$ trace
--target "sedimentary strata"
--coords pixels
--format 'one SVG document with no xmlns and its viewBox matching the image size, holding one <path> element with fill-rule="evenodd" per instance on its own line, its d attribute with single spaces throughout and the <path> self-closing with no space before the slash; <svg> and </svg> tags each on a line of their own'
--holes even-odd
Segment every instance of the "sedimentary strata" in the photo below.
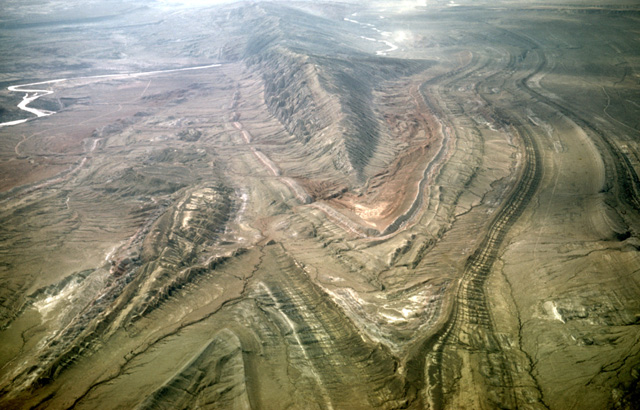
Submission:
<svg viewBox="0 0 640 410">
<path fill-rule="evenodd" d="M 640 286 L 638 98 L 637 70 L 637 6 L 622 4 L 431 3 L 427 4 L 265 2 L 192 7 L 139 1 L 86 11 L 52 2 L 36 21 L 29 20 L 29 5 L 7 4 L 12 22 L 0 22 L 6 60 L 0 64 L 6 85 L 0 96 L 0 344 L 0 406 L 8 408 L 432 408 L 631 409 L 638 405 Z"/>
</svg>

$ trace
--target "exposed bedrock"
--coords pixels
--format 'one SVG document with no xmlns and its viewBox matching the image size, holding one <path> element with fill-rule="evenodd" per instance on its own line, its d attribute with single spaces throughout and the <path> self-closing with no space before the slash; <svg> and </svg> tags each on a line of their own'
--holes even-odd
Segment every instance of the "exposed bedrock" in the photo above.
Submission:
<svg viewBox="0 0 640 410">
<path fill-rule="evenodd" d="M 199 6 L 143 1 L 133 10 L 114 0 L 90 22 L 56 0 L 47 3 L 47 25 L 29 23 L 36 3 L 8 0 L 4 12 L 17 23 L 0 25 L 1 73 L 9 85 L 50 80 L 36 106 L 58 112 L 0 128 L 0 407 L 12 409 L 452 409 L 631 409 L 638 408 L 640 371 L 640 180 L 637 6 L 527 4 L 515 2 L 414 2 L 262 2 Z M 22 97 L 5 90 L 0 105 L 18 105 Z M 53 67 L 61 67 L 60 77 L 49 78 Z"/>
<path fill-rule="evenodd" d="M 372 57 L 324 36 L 321 31 L 330 27 L 334 23 L 319 16 L 314 16 L 290 9 L 283 14 L 282 6 L 267 5 L 259 7 L 268 17 L 271 24 L 261 23 L 251 20 L 247 24 L 251 25 L 253 40 L 248 43 L 245 58 L 249 67 L 257 66 L 262 73 L 265 84 L 264 95 L 266 105 L 272 114 L 301 142 L 311 149 L 313 156 L 330 155 L 333 159 L 335 169 L 350 181 L 353 189 L 373 175 L 374 170 L 366 168 L 382 148 L 389 145 L 387 125 L 380 121 L 373 99 L 374 91 L 380 83 L 423 71 L 434 63 L 427 60 L 413 60 Z M 293 38 L 286 35 L 292 31 L 299 33 Z"/>
<path fill-rule="evenodd" d="M 239 339 L 231 332 L 227 330 L 222 330 L 182 369 L 171 379 L 145 399 L 136 409 L 144 409 L 204 408 L 214 403 L 218 406 L 237 409 L 249 408 L 250 404 L 245 384 L 247 375 L 245 373 L 243 359 L 243 350 Z"/>
</svg>

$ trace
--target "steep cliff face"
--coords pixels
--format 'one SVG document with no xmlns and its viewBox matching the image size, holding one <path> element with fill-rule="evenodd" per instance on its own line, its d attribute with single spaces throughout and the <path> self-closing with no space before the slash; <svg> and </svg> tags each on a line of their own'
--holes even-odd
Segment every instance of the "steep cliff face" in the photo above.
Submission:
<svg viewBox="0 0 640 410">
<path fill-rule="evenodd" d="M 372 56 L 326 35 L 327 31 L 334 30 L 348 38 L 354 35 L 337 26 L 335 21 L 276 5 L 255 6 L 260 18 L 248 18 L 247 27 L 252 33 L 247 45 L 244 59 L 249 67 L 260 69 L 265 84 L 264 95 L 266 106 L 293 136 L 315 156 L 327 156 L 332 158 L 334 170 L 349 181 L 352 188 L 356 188 L 391 162 L 396 152 L 397 142 L 392 141 L 386 124 L 382 122 L 374 100 L 374 93 L 381 83 L 423 71 L 433 63 L 425 60 L 399 60 Z"/>
</svg>

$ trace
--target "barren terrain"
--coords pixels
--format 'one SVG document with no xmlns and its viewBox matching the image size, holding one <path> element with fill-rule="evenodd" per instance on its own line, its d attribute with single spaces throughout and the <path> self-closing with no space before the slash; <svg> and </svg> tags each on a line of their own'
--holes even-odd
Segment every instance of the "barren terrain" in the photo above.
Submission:
<svg viewBox="0 0 640 410">
<path fill-rule="evenodd" d="M 15 409 L 203 408 L 310 409 L 428 408 L 433 409 L 632 409 L 640 407 L 640 282 L 640 8 L 632 2 L 335 2 L 246 2 L 192 5 L 151 0 L 75 2 L 6 0 L 0 15 L 0 320 L 0 407 Z"/>
</svg>

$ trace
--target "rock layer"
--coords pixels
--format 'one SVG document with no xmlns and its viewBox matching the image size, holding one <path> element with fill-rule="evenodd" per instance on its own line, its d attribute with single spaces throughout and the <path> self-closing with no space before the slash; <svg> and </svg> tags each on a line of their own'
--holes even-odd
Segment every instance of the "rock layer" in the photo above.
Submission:
<svg viewBox="0 0 640 410">
<path fill-rule="evenodd" d="M 0 405 L 4 408 L 384 408 L 535 408 L 636 408 L 638 401 L 640 282 L 638 109 L 636 7 L 631 5 L 499 3 L 402 5 L 345 3 L 271 2 L 190 8 L 166 4 L 115 2 L 90 14 L 51 1 L 45 20 L 29 23 L 29 5 L 9 2 L 6 11 L 14 23 L 0 23 L 4 54 L 14 58 L 0 63 L 9 86 L 47 80 L 47 92 L 32 105 L 53 114 L 0 128 L 0 263 Z M 0 110 L 3 123 L 16 119 L 15 109 Z M 22 54 L 14 54 L 18 35 L 24 35 Z M 58 73 L 49 71 L 57 58 L 66 60 Z M 2 108 L 16 96 L 0 94 Z"/>
</svg>

